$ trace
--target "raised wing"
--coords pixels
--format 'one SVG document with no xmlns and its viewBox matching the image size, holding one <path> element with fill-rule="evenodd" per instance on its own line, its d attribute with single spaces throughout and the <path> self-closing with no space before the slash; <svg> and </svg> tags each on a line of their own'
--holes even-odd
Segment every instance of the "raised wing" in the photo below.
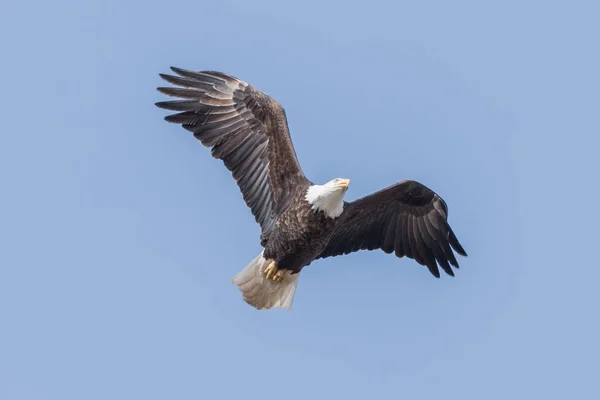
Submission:
<svg viewBox="0 0 600 400">
<path fill-rule="evenodd" d="M 166 121 L 179 124 L 191 132 L 205 146 L 210 148 L 213 157 L 223 160 L 226 167 L 230 170 L 240 189 L 244 199 L 261 228 L 263 236 L 268 232 L 277 216 L 288 207 L 292 189 L 306 180 L 297 159 L 290 136 L 284 109 L 277 101 L 246 83 L 232 76 L 220 72 L 210 71 L 196 72 L 170 67 L 178 76 L 159 74 L 163 79 L 179 87 L 163 87 L 157 88 L 161 93 L 182 99 L 155 103 L 158 107 L 179 112 L 165 117 Z"/>
<path fill-rule="evenodd" d="M 407 256 L 426 266 L 435 277 L 440 277 L 438 265 L 449 275 L 454 276 L 451 266 L 460 268 L 452 250 L 463 256 L 467 255 L 447 221 L 448 209 L 443 199 L 425 186 L 415 181 L 404 181 L 350 203 L 346 203 L 330 242 L 319 257 L 323 258 L 345 254 L 362 250 L 370 250 L 381 249 L 388 254 L 394 252 L 399 257 Z"/>
</svg>

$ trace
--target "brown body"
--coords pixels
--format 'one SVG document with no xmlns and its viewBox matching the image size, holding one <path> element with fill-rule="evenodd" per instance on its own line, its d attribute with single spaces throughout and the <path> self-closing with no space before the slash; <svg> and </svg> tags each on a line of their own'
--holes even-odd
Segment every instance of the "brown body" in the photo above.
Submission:
<svg viewBox="0 0 600 400">
<path fill-rule="evenodd" d="M 319 256 L 326 247 L 333 233 L 336 222 L 335 219 L 326 217 L 323 211 L 314 211 L 304 198 L 304 191 L 298 189 L 290 205 L 277 220 L 268 237 L 263 244 L 265 258 L 275 260 L 279 269 L 289 270 L 293 273 L 297 273 Z"/>
</svg>

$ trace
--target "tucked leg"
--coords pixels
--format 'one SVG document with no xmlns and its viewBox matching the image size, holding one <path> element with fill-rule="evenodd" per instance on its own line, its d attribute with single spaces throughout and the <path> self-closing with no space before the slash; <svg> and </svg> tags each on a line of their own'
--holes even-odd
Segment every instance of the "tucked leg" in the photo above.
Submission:
<svg viewBox="0 0 600 400">
<path fill-rule="evenodd" d="M 290 271 L 288 270 L 282 269 L 278 269 L 273 278 L 274 281 L 280 282 L 282 281 L 289 275 Z"/>
<path fill-rule="evenodd" d="M 285 269 L 280 269 L 277 267 L 277 263 L 273 260 L 268 265 L 264 271 L 265 274 L 267 279 L 272 279 L 273 281 L 280 282 L 282 281 L 289 275 L 290 271 Z"/>
<path fill-rule="evenodd" d="M 276 274 L 279 270 L 278 269 L 275 261 L 273 259 L 268 265 L 264 271 L 265 274 L 267 279 L 273 279 L 273 281 Z"/>
</svg>

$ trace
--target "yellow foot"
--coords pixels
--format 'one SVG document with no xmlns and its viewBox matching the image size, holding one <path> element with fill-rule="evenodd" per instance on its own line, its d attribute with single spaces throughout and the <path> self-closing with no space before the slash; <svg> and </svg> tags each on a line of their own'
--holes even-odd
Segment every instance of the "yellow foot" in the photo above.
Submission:
<svg viewBox="0 0 600 400">
<path fill-rule="evenodd" d="M 272 279 L 273 281 L 280 282 L 287 276 L 289 271 L 287 270 L 282 269 L 278 269 L 275 261 L 271 261 L 264 271 L 265 274 L 267 279 Z"/>
<path fill-rule="evenodd" d="M 278 269 L 274 277 L 273 278 L 274 281 L 280 282 L 284 280 L 288 275 L 290 270 Z"/>
<path fill-rule="evenodd" d="M 272 279 L 278 271 L 278 269 L 274 260 L 272 260 L 268 265 L 264 271 L 265 274 L 267 279 Z"/>
</svg>

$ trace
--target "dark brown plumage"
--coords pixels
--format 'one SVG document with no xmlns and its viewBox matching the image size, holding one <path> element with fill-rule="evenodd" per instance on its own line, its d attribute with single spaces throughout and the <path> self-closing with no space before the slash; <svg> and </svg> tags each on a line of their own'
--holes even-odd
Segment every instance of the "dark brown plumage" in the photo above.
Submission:
<svg viewBox="0 0 600 400">
<path fill-rule="evenodd" d="M 353 202 L 341 202 L 348 182 L 337 179 L 324 185 L 315 185 L 304 176 L 291 141 L 284 109 L 277 101 L 246 83 L 230 75 L 213 71 L 194 72 L 172 67 L 177 76 L 161 74 L 162 79 L 179 87 L 159 87 L 159 92 L 181 99 L 156 103 L 158 107 L 178 112 L 164 118 L 170 122 L 180 124 L 210 149 L 213 157 L 221 159 L 236 180 L 245 201 L 261 228 L 262 253 L 234 278 L 247 301 L 257 308 L 290 307 L 297 282 L 297 274 L 314 260 L 364 250 L 380 249 L 400 257 L 409 257 L 426 266 L 434 276 L 440 277 L 438 266 L 453 277 L 452 267 L 460 267 L 452 251 L 467 256 L 448 223 L 448 208 L 443 199 L 425 186 L 415 181 L 404 181 Z M 292 273 L 285 282 L 279 275 L 271 282 L 271 271 L 286 270 Z M 313 196 L 307 194 L 315 188 Z"/>
<path fill-rule="evenodd" d="M 319 258 L 348 254 L 355 251 L 381 249 L 388 254 L 395 252 L 397 257 L 407 256 L 426 266 L 435 277 L 441 277 L 437 265 L 438 263 L 448 275 L 455 276 L 449 264 L 459 269 L 459 265 L 451 249 L 464 256 L 467 255 L 447 222 L 448 209 L 446 203 L 435 193 L 420 183 L 413 181 L 404 181 L 345 205 L 344 212 L 339 219 L 329 242 Z"/>
<path fill-rule="evenodd" d="M 315 212 L 304 198 L 304 193 L 309 186 L 307 183 L 302 190 L 295 193 L 297 197 L 292 199 L 290 206 L 277 219 L 277 223 L 266 243 L 264 253 L 265 258 L 277 260 L 278 268 L 290 270 L 294 273 L 298 273 L 316 259 L 326 246 L 337 223 L 337 219 L 329 218 L 322 212 Z"/>
<path fill-rule="evenodd" d="M 165 117 L 166 121 L 180 124 L 189 131 L 206 146 L 212 148 L 212 156 L 222 160 L 237 182 L 244 199 L 262 230 L 262 235 L 267 235 L 274 221 L 274 216 L 278 215 L 289 206 L 291 198 L 300 185 L 308 183 L 297 160 L 288 129 L 287 120 L 284 110 L 278 102 L 247 84 L 234 77 L 214 71 L 194 72 L 172 67 L 172 70 L 180 76 L 160 74 L 163 79 L 182 88 L 160 87 L 159 91 L 169 96 L 183 98 L 184 100 L 160 102 L 156 103 L 158 107 L 181 112 Z"/>
</svg>

